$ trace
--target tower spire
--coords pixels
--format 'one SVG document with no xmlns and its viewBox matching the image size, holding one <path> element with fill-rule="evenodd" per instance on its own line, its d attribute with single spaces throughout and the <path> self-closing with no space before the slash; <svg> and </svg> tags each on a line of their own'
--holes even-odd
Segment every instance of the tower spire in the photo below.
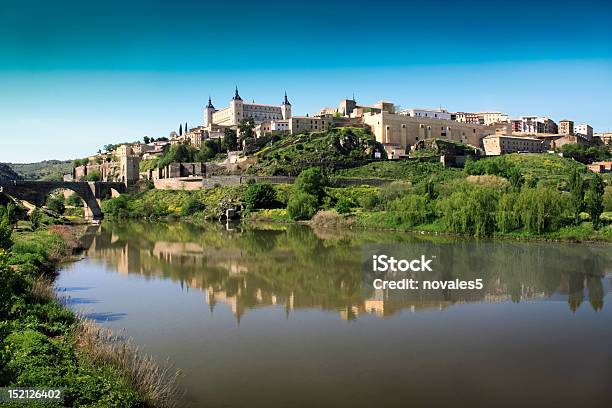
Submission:
<svg viewBox="0 0 612 408">
<path fill-rule="evenodd" d="M 236 100 L 242 100 L 242 99 L 239 95 L 238 89 L 236 85 L 235 90 L 235 95 L 233 99 Z"/>
<path fill-rule="evenodd" d="M 289 101 L 288 102 L 287 93 L 285 90 L 284 96 L 283 105 L 291 105 Z"/>
</svg>

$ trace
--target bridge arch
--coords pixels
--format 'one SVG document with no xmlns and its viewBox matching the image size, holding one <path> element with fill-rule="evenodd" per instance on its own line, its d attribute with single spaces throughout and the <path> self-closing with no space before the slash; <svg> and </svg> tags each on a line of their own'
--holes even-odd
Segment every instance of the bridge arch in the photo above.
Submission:
<svg viewBox="0 0 612 408">
<path fill-rule="evenodd" d="M 84 201 L 86 208 L 86 216 L 95 220 L 101 220 L 103 216 L 99 203 L 100 199 L 112 195 L 113 190 L 120 194 L 126 191 L 125 185 L 121 183 L 103 182 L 61 182 L 39 181 L 0 181 L 0 188 L 2 192 L 15 198 L 24 200 L 40 207 L 44 206 L 48 196 L 57 190 L 70 190 L 77 194 Z"/>
</svg>

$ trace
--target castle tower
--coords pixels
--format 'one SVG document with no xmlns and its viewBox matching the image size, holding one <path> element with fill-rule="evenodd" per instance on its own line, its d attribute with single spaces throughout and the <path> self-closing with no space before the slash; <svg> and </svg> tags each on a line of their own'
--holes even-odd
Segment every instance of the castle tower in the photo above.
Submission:
<svg viewBox="0 0 612 408">
<path fill-rule="evenodd" d="M 289 101 L 288 100 L 286 90 L 285 92 L 284 99 L 282 104 L 281 105 L 281 111 L 283 119 L 284 120 L 290 119 L 291 117 L 291 105 Z"/>
<path fill-rule="evenodd" d="M 234 96 L 230 102 L 230 112 L 232 119 L 230 125 L 235 125 L 239 124 L 240 120 L 244 118 L 243 109 L 243 100 L 239 95 L 237 85 L 236 87 Z"/>
<path fill-rule="evenodd" d="M 213 121 L 213 113 L 215 112 L 215 108 L 212 104 L 210 96 L 209 95 L 208 103 L 205 108 L 204 114 L 205 116 L 205 121 L 206 125 L 210 127 L 212 125 Z"/>
</svg>

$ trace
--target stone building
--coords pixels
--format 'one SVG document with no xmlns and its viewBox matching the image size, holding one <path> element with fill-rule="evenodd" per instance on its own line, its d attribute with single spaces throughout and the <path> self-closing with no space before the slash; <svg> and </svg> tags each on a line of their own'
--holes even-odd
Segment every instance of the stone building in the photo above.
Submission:
<svg viewBox="0 0 612 408">
<path fill-rule="evenodd" d="M 488 135 L 495 134 L 495 127 L 477 124 L 463 123 L 452 121 L 446 121 L 432 118 L 414 117 L 403 115 L 397 115 L 383 111 L 379 113 L 367 112 L 362 117 L 363 123 L 370 127 L 377 140 L 385 146 L 386 150 L 393 149 L 397 152 L 398 147 L 405 149 L 422 140 L 432 138 L 440 138 L 453 140 L 478 147 L 482 146 L 482 139 Z"/>
<path fill-rule="evenodd" d="M 574 122 L 570 120 L 564 119 L 559 122 L 559 134 L 568 135 L 573 135 L 574 133 Z"/>
<path fill-rule="evenodd" d="M 274 120 L 287 120 L 291 118 L 291 104 L 288 100 L 286 91 L 281 105 L 269 105 L 244 102 L 240 96 L 236 87 L 234 96 L 230 101 L 228 107 L 217 110 L 213 105 L 210 97 L 208 104 L 205 108 L 204 115 L 206 126 L 208 130 L 212 130 L 215 125 L 228 127 L 237 126 L 243 118 L 253 118 L 256 125 L 260 124 L 265 121 Z"/>
<path fill-rule="evenodd" d="M 508 135 L 490 135 L 483 138 L 483 147 L 487 156 L 522 152 L 523 153 L 540 153 L 545 151 L 544 142 L 537 138 L 512 136 Z"/>
</svg>

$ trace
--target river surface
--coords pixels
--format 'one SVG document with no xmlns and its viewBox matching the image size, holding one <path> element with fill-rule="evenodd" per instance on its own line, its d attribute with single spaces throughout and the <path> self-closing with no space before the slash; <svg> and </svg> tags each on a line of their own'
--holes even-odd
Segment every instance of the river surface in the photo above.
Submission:
<svg viewBox="0 0 612 408">
<path fill-rule="evenodd" d="M 390 232 L 320 231 L 297 225 L 223 225 L 157 224 L 127 222 L 93 227 L 85 239 L 85 259 L 66 266 L 57 281 L 57 289 L 68 298 L 68 304 L 101 324 L 125 333 L 161 362 L 168 360 L 182 371 L 183 405 L 191 407 L 438 407 L 612 407 L 612 245 L 455 240 Z M 366 271 L 369 257 L 378 250 L 373 244 L 389 244 L 415 255 L 426 254 L 435 257 L 431 277 L 447 280 L 483 278 L 483 290 L 419 292 L 375 289 Z"/>
</svg>

